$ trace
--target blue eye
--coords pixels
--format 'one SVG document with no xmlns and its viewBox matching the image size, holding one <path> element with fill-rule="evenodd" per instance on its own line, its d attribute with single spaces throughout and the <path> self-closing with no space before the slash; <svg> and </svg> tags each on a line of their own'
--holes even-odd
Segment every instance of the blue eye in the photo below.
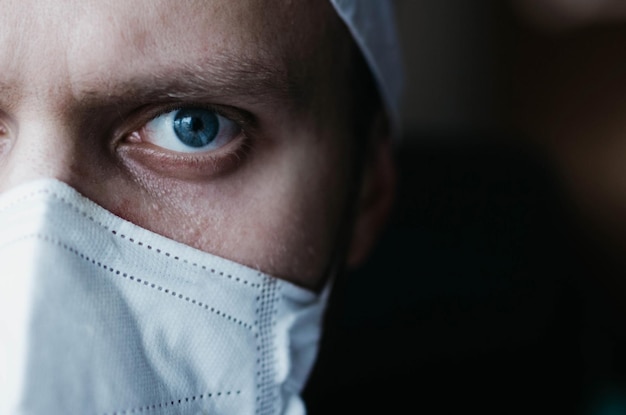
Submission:
<svg viewBox="0 0 626 415">
<path fill-rule="evenodd" d="M 240 133 L 240 128 L 235 122 L 224 117 L 211 110 L 202 108 L 183 108 L 163 114 L 153 119 L 145 125 L 143 140 L 166 149 L 179 152 L 202 152 L 216 149 L 226 144 Z"/>
<path fill-rule="evenodd" d="M 198 148 L 204 147 L 213 141 L 219 131 L 219 121 L 216 113 L 201 109 L 182 109 L 177 111 L 174 117 L 173 126 L 175 132 L 178 138 L 182 143 L 191 147 Z"/>
</svg>

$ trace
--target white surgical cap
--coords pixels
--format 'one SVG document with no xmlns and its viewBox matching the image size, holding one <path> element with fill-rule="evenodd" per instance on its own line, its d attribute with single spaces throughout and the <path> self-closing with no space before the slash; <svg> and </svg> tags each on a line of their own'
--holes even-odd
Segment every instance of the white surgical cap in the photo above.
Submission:
<svg viewBox="0 0 626 415">
<path fill-rule="evenodd" d="M 400 104 L 403 85 L 403 72 L 400 49 L 392 4 L 394 0 L 330 0 L 341 18 L 345 22 L 356 42 L 360 48 L 376 80 L 385 106 L 388 112 L 393 129 L 398 133 L 400 125 Z"/>
</svg>

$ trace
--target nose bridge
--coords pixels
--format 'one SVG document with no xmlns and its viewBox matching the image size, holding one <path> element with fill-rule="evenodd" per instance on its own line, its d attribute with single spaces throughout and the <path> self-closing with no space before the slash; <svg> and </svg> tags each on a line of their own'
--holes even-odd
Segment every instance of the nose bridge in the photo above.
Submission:
<svg viewBox="0 0 626 415">
<path fill-rule="evenodd" d="M 12 138 L 10 148 L 2 158 L 0 162 L 0 191 L 5 191 L 24 183 L 42 178 L 53 178 L 69 183 L 72 166 L 76 158 L 75 154 L 76 148 L 75 142 L 68 128 L 64 127 L 60 120 L 40 117 L 33 117 L 37 120 L 21 124 L 19 130 Z"/>
</svg>

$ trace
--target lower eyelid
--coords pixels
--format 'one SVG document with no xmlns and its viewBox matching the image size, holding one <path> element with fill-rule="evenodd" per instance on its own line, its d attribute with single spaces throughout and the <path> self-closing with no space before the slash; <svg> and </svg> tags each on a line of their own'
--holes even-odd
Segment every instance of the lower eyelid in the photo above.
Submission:
<svg viewBox="0 0 626 415">
<path fill-rule="evenodd" d="M 220 148 L 210 151 L 187 153 L 171 151 L 146 142 L 136 143 L 127 141 L 118 143 L 115 150 L 123 166 L 133 175 L 155 174 L 167 178 L 186 180 L 207 180 L 226 174 L 234 169 L 244 161 L 249 146 L 245 134 L 241 131 L 238 136 Z"/>
</svg>

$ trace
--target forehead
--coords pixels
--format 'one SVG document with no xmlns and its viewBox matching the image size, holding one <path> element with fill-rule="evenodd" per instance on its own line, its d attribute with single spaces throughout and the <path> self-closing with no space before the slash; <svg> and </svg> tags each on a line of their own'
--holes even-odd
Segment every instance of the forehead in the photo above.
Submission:
<svg viewBox="0 0 626 415">
<path fill-rule="evenodd" d="M 316 52 L 328 26 L 327 22 L 333 13 L 327 1 L 313 0 L 201 0 L 117 0 L 95 1 L 67 0 L 61 1 L 23 0 L 19 1 L 0 1 L 3 11 L 0 16 L 0 69 L 8 83 L 36 88 L 39 83 L 48 86 L 65 79 L 73 87 L 94 81 L 106 81 L 111 74 L 128 79 L 135 73 L 151 68 L 186 67 L 208 63 L 221 63 L 218 69 L 226 70 L 230 67 L 263 67 L 291 70 L 306 57 Z"/>
</svg>

